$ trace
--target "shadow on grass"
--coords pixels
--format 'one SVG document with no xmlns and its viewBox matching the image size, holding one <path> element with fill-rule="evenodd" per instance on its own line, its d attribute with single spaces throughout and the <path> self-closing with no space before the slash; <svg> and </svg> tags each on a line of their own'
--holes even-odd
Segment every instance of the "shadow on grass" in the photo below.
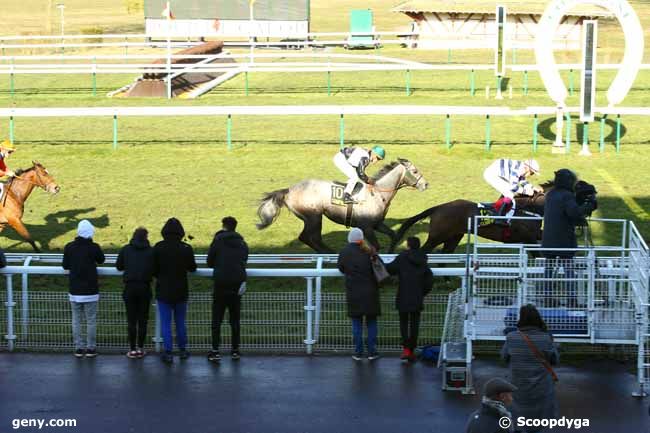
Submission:
<svg viewBox="0 0 650 433">
<path fill-rule="evenodd" d="M 82 215 L 90 213 L 96 210 L 95 208 L 81 208 L 62 211 L 49 214 L 44 218 L 45 224 L 25 224 L 28 230 L 44 252 L 50 252 L 50 243 L 53 239 L 69 234 L 71 241 L 76 235 L 77 224 L 83 219 L 87 219 L 97 228 L 104 228 L 108 226 L 110 222 L 108 214 L 104 214 L 98 217 L 85 217 Z M 6 249 L 10 249 L 24 243 L 23 239 L 8 226 L 1 235 L 15 243 L 9 245 Z"/>
<path fill-rule="evenodd" d="M 556 133 L 550 129 L 556 122 L 556 117 L 551 117 L 544 120 L 539 123 L 538 130 L 541 136 L 549 141 L 554 142 L 556 138 Z M 604 137 L 605 143 L 615 143 L 616 139 L 616 121 L 611 118 L 605 118 L 606 130 L 610 133 Z M 576 136 L 578 143 L 582 143 L 584 136 L 584 129 L 578 118 L 572 115 L 571 134 L 572 136 Z M 627 134 L 627 127 L 621 122 L 620 137 L 622 138 Z M 592 125 L 598 128 L 600 128 L 601 117 L 596 117 Z M 567 125 L 565 120 L 564 125 L 564 129 Z M 563 134 L 567 133 L 565 128 Z"/>
</svg>

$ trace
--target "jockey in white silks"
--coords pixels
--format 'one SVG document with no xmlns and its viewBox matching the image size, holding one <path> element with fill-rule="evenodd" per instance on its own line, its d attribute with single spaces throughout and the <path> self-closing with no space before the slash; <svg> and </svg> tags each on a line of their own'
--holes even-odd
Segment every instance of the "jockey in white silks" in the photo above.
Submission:
<svg viewBox="0 0 650 433">
<path fill-rule="evenodd" d="M 335 156 L 333 160 L 336 167 L 348 178 L 344 192 L 344 202 L 348 203 L 353 202 L 352 193 L 356 184 L 360 181 L 366 184 L 372 184 L 372 180 L 366 175 L 365 170 L 369 165 L 385 158 L 385 150 L 379 146 L 375 146 L 369 150 L 359 147 L 347 147 L 339 151 Z"/>
<path fill-rule="evenodd" d="M 534 186 L 527 181 L 528 178 L 540 172 L 540 164 L 534 159 L 530 159 L 523 161 L 508 159 L 498 159 L 488 166 L 485 170 L 483 175 L 486 182 L 499 192 L 504 199 L 499 201 L 499 205 L 497 210 L 499 215 L 503 216 L 505 210 L 511 205 L 510 209 L 505 215 L 509 219 L 514 215 L 516 206 L 514 199 L 514 195 L 524 195 L 531 196 L 536 192 L 543 191 L 540 187 Z"/>
</svg>

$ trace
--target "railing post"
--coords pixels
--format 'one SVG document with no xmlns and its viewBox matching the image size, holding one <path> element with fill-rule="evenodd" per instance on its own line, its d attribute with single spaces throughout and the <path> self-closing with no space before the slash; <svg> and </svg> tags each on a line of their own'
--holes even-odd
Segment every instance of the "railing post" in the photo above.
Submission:
<svg viewBox="0 0 650 433">
<path fill-rule="evenodd" d="M 315 306 L 314 334 L 314 340 L 318 341 L 319 337 L 320 325 L 321 310 L 322 296 L 322 277 L 318 276 L 316 279 Z M 317 265 L 316 269 L 320 272 L 322 269 L 323 261 L 323 257 L 317 257 Z"/>
<path fill-rule="evenodd" d="M 96 57 L 93 58 L 92 78 L 92 92 L 93 96 L 97 96 L 97 80 L 96 82 L 97 70 Z"/>
<path fill-rule="evenodd" d="M 29 318 L 29 310 L 28 275 L 25 271 L 22 275 L 22 300 L 21 323 L 22 327 L 21 329 L 23 338 L 26 339 L 28 334 Z M 33 258 L 32 256 L 28 256 L 25 260 L 23 264 L 24 268 L 29 266 Z"/>
<path fill-rule="evenodd" d="M 117 114 L 113 114 L 113 150 L 116 150 L 118 146 L 118 127 Z"/>
<path fill-rule="evenodd" d="M 523 90 L 524 96 L 528 96 L 528 72 L 526 69 L 524 72 L 524 83 Z"/>
<path fill-rule="evenodd" d="M 345 130 L 344 115 L 342 112 L 340 115 L 339 130 L 340 140 L 340 149 L 344 149 L 344 139 L 345 135 L 344 134 Z"/>
<path fill-rule="evenodd" d="M 485 149 L 486 151 L 490 151 L 491 147 L 491 127 L 490 116 L 488 113 L 486 116 L 486 128 L 485 126 L 486 140 Z"/>
<path fill-rule="evenodd" d="M 604 134 L 605 124 L 607 116 L 607 114 L 605 114 L 601 117 L 600 124 L 600 135 L 599 146 L 599 150 L 602 154 L 604 151 Z"/>
<path fill-rule="evenodd" d="M 533 153 L 537 152 L 538 142 L 538 117 L 537 113 L 534 114 L 533 129 Z"/>
<path fill-rule="evenodd" d="M 411 85 L 410 80 L 411 82 L 411 76 L 410 69 L 407 69 L 406 72 L 406 96 L 410 96 L 411 92 Z"/>
<path fill-rule="evenodd" d="M 446 115 L 445 126 L 445 134 L 446 148 L 449 149 L 451 148 L 451 119 L 449 114 Z"/>
<path fill-rule="evenodd" d="M 568 78 L 569 84 L 569 95 L 572 96 L 573 96 L 574 92 L 574 86 L 573 69 L 570 69 L 569 72 L 569 80 Z"/>
<path fill-rule="evenodd" d="M 567 111 L 566 116 L 566 141 L 565 145 L 566 151 L 568 154 L 570 150 L 571 140 L 571 116 L 570 112 Z"/>
<path fill-rule="evenodd" d="M 249 96 L 249 82 L 248 69 L 246 69 L 245 74 L 245 95 L 248 96 Z"/>
<path fill-rule="evenodd" d="M 11 60 L 10 73 L 10 94 L 12 98 L 14 97 L 15 93 L 15 80 L 14 69 L 14 60 L 13 56 Z"/>
<path fill-rule="evenodd" d="M 591 343 L 595 345 L 595 331 L 593 333 L 595 308 L 595 289 L 596 265 L 597 267 L 596 258 L 596 252 L 592 247 L 588 253 L 588 282 L 587 291 L 588 289 L 587 297 L 588 295 L 587 320 L 588 330 L 590 337 Z M 577 291 L 577 287 L 573 290 Z M 577 293 L 574 294 L 577 298 Z"/>
<path fill-rule="evenodd" d="M 621 118 L 620 114 L 617 115 L 616 126 L 616 153 L 620 153 L 621 132 Z"/>
<path fill-rule="evenodd" d="M 161 344 L 162 340 L 161 333 L 161 327 L 159 310 L 158 310 L 157 302 L 153 304 L 155 312 L 155 331 L 153 339 L 155 346 L 155 352 L 161 352 Z"/>
<path fill-rule="evenodd" d="M 227 129 L 226 133 L 227 137 L 227 148 L 229 151 L 232 150 L 232 118 L 231 114 L 228 114 L 227 119 Z"/>
<path fill-rule="evenodd" d="M 307 280 L 306 295 L 307 297 L 306 304 L 304 307 L 306 314 L 306 338 L 304 342 L 306 346 L 306 350 L 307 354 L 313 354 L 313 344 L 316 342 L 313 338 L 313 317 L 315 308 L 313 304 L 313 277 L 307 277 L 306 280 Z"/>
<path fill-rule="evenodd" d="M 13 297 L 13 275 L 7 273 L 6 278 L 6 282 L 7 300 L 5 304 L 7 311 L 7 335 L 4 336 L 8 341 L 8 350 L 13 351 L 15 347 L 15 342 L 16 336 L 14 333 L 14 320 L 13 311 L 15 304 Z"/>
<path fill-rule="evenodd" d="M 9 119 L 9 139 L 11 143 L 14 143 L 15 139 L 15 132 L 14 118 L 12 114 Z"/>
<path fill-rule="evenodd" d="M 475 94 L 475 70 L 473 69 L 471 69 L 470 76 L 470 92 L 471 96 L 474 96 Z"/>
</svg>

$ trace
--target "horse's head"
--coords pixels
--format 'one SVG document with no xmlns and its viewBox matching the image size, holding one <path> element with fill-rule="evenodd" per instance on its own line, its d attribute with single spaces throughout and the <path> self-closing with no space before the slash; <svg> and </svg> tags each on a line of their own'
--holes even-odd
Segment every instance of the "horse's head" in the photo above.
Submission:
<svg viewBox="0 0 650 433">
<path fill-rule="evenodd" d="M 425 191 L 428 187 L 428 183 L 423 176 L 416 166 L 407 159 L 398 159 L 400 165 L 402 165 L 405 169 L 405 173 L 402 180 L 403 185 L 417 188 L 420 191 Z"/>
<path fill-rule="evenodd" d="M 53 177 L 43 165 L 36 161 L 32 161 L 33 165 L 31 168 L 24 171 L 16 172 L 20 179 L 24 179 L 52 194 L 57 194 L 60 190 L 60 188 Z"/>
</svg>

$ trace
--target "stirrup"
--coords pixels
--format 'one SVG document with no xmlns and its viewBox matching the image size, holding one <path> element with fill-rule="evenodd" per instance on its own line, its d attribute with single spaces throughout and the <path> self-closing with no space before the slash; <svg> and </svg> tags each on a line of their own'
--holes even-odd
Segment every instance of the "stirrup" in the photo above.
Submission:
<svg viewBox="0 0 650 433">
<path fill-rule="evenodd" d="M 347 193 L 345 193 L 343 198 L 343 202 L 346 204 L 355 204 L 358 202 L 352 196 L 351 194 Z"/>
</svg>

